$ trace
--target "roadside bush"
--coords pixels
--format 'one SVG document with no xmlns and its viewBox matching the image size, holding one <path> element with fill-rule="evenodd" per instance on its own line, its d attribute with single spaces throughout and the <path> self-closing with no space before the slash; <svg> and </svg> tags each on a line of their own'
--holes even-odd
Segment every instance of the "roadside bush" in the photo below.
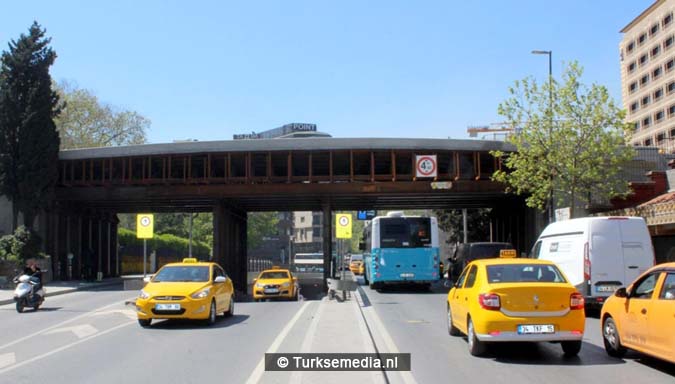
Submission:
<svg viewBox="0 0 675 384">
<path fill-rule="evenodd" d="M 167 263 L 179 261 L 188 256 L 189 252 L 189 239 L 184 238 L 169 234 L 155 234 L 153 238 L 147 240 L 147 248 L 148 262 L 146 269 L 150 272 L 150 255 L 155 252 L 157 260 L 157 268 Z M 138 239 L 135 232 L 124 228 L 118 228 L 118 238 L 121 249 L 120 254 L 122 262 L 121 268 L 123 273 L 139 273 L 143 271 L 143 239 Z M 193 257 L 202 260 L 206 260 L 210 259 L 211 249 L 206 243 L 193 240 L 192 248 Z"/>
<path fill-rule="evenodd" d="M 5 235 L 0 238 L 0 259 L 6 261 L 20 265 L 25 264 L 26 260 L 33 258 L 36 259 L 44 257 L 44 254 L 40 251 L 41 245 L 41 239 L 37 234 L 24 226 L 21 226 L 17 228 L 13 234 Z"/>
</svg>

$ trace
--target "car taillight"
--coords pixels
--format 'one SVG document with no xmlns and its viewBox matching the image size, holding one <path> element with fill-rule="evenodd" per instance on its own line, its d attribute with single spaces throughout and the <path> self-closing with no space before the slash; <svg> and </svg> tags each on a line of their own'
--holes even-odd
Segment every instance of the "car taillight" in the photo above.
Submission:
<svg viewBox="0 0 675 384">
<path fill-rule="evenodd" d="M 496 294 L 489 293 L 487 294 L 479 294 L 479 303 L 482 308 L 489 310 L 499 310 L 501 306 L 500 303 L 500 297 Z"/>
<path fill-rule="evenodd" d="M 585 301 L 583 296 L 578 292 L 576 292 L 571 294 L 570 299 L 570 308 L 573 310 L 584 309 L 584 307 Z"/>
<path fill-rule="evenodd" d="M 591 263 L 589 253 L 589 245 L 587 241 L 584 245 L 584 279 L 587 284 L 590 283 L 591 277 Z"/>
</svg>

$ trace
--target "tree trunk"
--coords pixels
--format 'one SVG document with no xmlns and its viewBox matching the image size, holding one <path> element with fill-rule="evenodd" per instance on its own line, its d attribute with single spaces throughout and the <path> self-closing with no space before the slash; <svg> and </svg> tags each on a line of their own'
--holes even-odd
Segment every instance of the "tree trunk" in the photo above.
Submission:
<svg viewBox="0 0 675 384">
<path fill-rule="evenodd" d="M 27 209 L 26 211 L 22 212 L 23 214 L 24 223 L 25 227 L 31 231 L 33 231 L 33 226 L 35 219 L 36 216 L 34 211 L 32 210 Z"/>
<path fill-rule="evenodd" d="M 10 202 L 12 206 L 12 233 L 17 229 L 18 225 L 18 218 L 19 210 L 14 201 L 10 201 Z"/>
</svg>

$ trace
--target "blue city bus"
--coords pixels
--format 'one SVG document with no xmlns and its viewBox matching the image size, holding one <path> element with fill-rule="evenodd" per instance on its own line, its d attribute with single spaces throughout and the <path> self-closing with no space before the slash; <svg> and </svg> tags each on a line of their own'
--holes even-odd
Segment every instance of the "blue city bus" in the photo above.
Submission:
<svg viewBox="0 0 675 384">
<path fill-rule="evenodd" d="M 408 217 L 399 212 L 393 212 L 385 216 L 377 216 L 365 226 L 364 233 L 364 242 L 363 246 L 365 267 L 364 280 L 372 289 L 378 289 L 387 284 L 398 284 L 402 283 L 423 285 L 429 287 L 431 283 L 439 280 L 439 264 L 440 260 L 438 223 L 436 217 Z"/>
</svg>

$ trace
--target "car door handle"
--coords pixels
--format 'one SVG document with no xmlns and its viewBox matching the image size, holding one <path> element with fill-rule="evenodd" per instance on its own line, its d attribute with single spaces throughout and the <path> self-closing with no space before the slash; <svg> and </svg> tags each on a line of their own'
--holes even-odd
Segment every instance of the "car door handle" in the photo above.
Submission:
<svg viewBox="0 0 675 384">
<path fill-rule="evenodd" d="M 644 314 L 642 315 L 647 314 L 647 312 L 646 308 L 643 308 L 641 311 L 641 313 Z"/>
<path fill-rule="evenodd" d="M 636 269 L 639 267 L 637 266 L 631 265 L 633 266 L 628 266 L 629 269 Z"/>
</svg>

